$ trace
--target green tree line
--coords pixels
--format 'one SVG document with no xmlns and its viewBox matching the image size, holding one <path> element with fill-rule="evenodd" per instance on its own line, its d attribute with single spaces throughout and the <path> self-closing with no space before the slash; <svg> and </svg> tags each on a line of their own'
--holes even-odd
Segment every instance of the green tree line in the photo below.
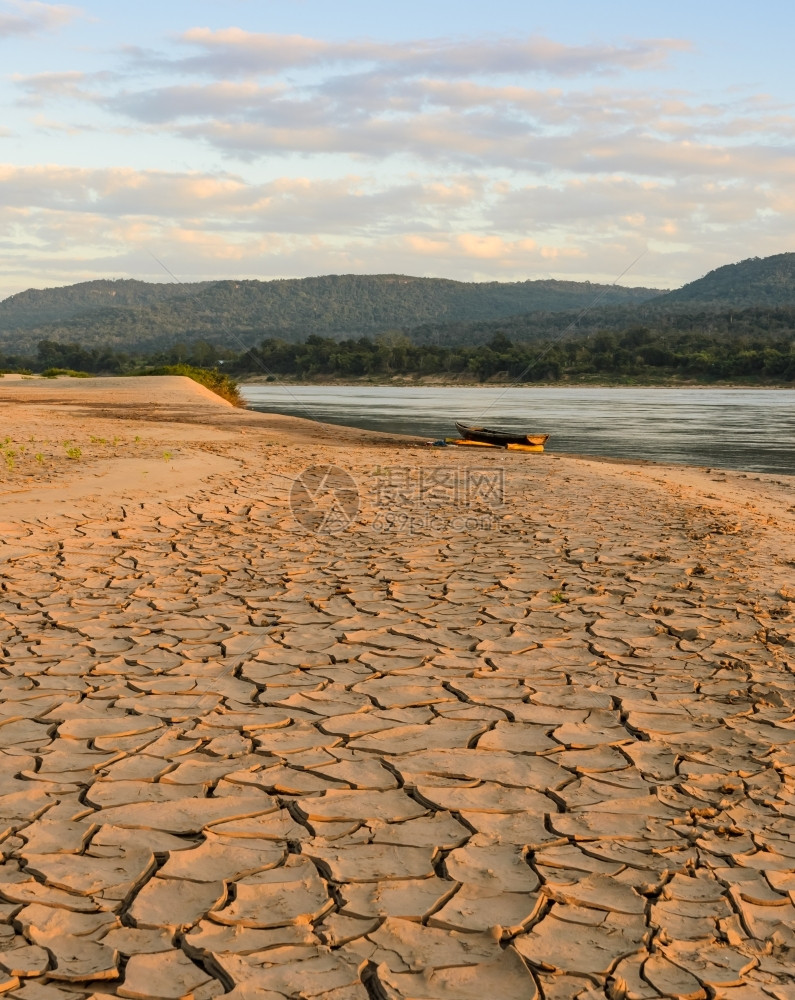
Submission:
<svg viewBox="0 0 795 1000">
<path fill-rule="evenodd" d="M 606 328 L 589 335 L 573 334 L 520 343 L 498 329 L 486 343 L 450 345 L 414 341 L 400 330 L 373 337 L 360 337 L 341 340 L 313 335 L 298 343 L 270 337 L 246 351 L 232 351 L 203 340 L 190 344 L 176 344 L 162 351 L 129 353 L 106 348 L 42 340 L 32 355 L 0 354 L 0 369 L 11 371 L 67 369 L 98 374 L 132 374 L 165 365 L 188 365 L 205 370 L 219 369 L 237 376 L 260 374 L 305 379 L 410 376 L 446 376 L 484 381 L 497 378 L 528 382 L 553 381 L 569 378 L 605 378 L 655 382 L 668 379 L 729 380 L 786 383 L 795 382 L 795 334 L 790 326 L 781 330 L 774 324 L 751 333 L 706 333 L 693 323 L 686 331 L 667 328 L 662 331 L 639 325 L 624 330 Z"/>
<path fill-rule="evenodd" d="M 271 339 L 229 361 L 229 370 L 241 374 L 261 373 L 302 378 L 361 376 L 424 375 L 468 376 L 482 381 L 499 377 L 520 381 L 557 381 L 567 377 L 603 376 L 634 379 L 695 378 L 706 381 L 745 379 L 784 382 L 795 381 L 795 335 L 728 338 L 689 333 L 661 338 L 645 327 L 639 326 L 621 332 L 603 330 L 589 337 L 517 343 L 500 331 L 485 345 L 452 347 L 415 343 L 398 333 L 374 339 L 364 337 L 340 342 L 312 335 L 302 345 Z"/>
</svg>

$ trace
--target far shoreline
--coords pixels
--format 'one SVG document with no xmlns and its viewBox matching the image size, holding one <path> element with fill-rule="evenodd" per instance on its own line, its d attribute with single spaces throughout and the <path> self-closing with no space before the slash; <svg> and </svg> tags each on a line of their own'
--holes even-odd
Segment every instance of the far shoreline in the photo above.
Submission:
<svg viewBox="0 0 795 1000">
<path fill-rule="evenodd" d="M 358 388 L 362 387 L 383 388 L 459 388 L 502 389 L 515 388 L 538 389 L 596 389 L 607 388 L 646 389 L 684 389 L 701 390 L 710 389 L 795 391 L 795 383 L 731 382 L 661 381 L 657 382 L 609 381 L 601 380 L 595 381 L 563 379 L 553 382 L 547 380 L 518 382 L 508 379 L 490 379 L 486 381 L 462 379 L 446 379 L 435 376 L 376 378 L 366 376 L 337 378 L 327 376 L 314 378 L 261 374 L 234 375 L 224 368 L 206 369 L 228 375 L 233 382 L 242 387 L 251 386 L 338 387 Z M 110 373 L 64 372 L 57 375 L 45 375 L 38 373 L 0 371 L 0 381 L 55 381 L 76 376 L 82 379 L 130 378 L 153 373 L 137 370 L 123 375 Z"/>
<path fill-rule="evenodd" d="M 471 388 L 584 389 L 615 388 L 638 389 L 730 389 L 795 391 L 795 383 L 755 383 L 732 382 L 708 383 L 689 381 L 635 382 L 621 381 L 584 381 L 562 380 L 554 382 L 544 381 L 531 382 L 493 379 L 489 381 L 444 379 L 433 376 L 422 376 L 415 379 L 400 376 L 384 379 L 361 377 L 338 379 L 330 377 L 303 379 L 290 376 L 244 375 L 233 376 L 240 387 L 255 386 L 341 387 L 358 388 L 365 387 L 380 388 Z"/>
</svg>

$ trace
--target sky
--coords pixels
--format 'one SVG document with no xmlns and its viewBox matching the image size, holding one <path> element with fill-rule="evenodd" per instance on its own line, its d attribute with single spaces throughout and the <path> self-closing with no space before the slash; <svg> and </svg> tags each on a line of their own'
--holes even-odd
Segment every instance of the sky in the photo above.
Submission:
<svg viewBox="0 0 795 1000">
<path fill-rule="evenodd" d="M 791 54 L 795 5 L 772 0 L 754 6 L 729 0 L 668 0 L 660 4 L 516 0 L 403 0 L 393 5 L 360 0 L 138 0 L 134 3 L 51 4 L 32 0 L 0 0 L 0 299 L 29 287 L 51 287 L 100 277 L 154 281 L 299 277 L 335 273 L 397 273 L 475 281 L 510 281 L 549 278 L 674 288 L 728 262 L 795 250 L 795 76 Z"/>
</svg>

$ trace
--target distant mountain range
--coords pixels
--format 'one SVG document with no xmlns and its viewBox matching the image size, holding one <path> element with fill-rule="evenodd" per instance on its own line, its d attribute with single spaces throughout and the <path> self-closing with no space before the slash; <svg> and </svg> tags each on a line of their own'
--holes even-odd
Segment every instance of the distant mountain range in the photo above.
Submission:
<svg viewBox="0 0 795 1000">
<path fill-rule="evenodd" d="M 156 351 L 180 342 L 188 344 L 201 340 L 236 351 L 270 336 L 296 342 L 314 334 L 337 339 L 378 335 L 391 330 L 446 329 L 448 343 L 459 329 L 463 342 L 472 342 L 465 328 L 504 320 L 511 329 L 533 328 L 533 337 L 560 327 L 566 316 L 587 309 L 598 319 L 627 325 L 653 313 L 687 310 L 795 306 L 795 252 L 753 259 L 722 267 L 675 291 L 554 280 L 474 283 L 396 275 L 341 275 L 272 281 L 220 281 L 183 285 L 121 280 L 98 280 L 57 288 L 24 291 L 0 302 L 0 348 L 9 354 L 31 353 L 42 339 L 120 351 Z"/>
</svg>

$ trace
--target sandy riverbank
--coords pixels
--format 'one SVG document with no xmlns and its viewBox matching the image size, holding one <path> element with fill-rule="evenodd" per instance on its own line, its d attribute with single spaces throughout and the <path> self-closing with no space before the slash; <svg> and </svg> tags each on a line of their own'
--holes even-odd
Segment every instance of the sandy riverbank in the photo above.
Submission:
<svg viewBox="0 0 795 1000">
<path fill-rule="evenodd" d="M 233 409 L 186 379 L 0 380 L 0 477 L 0 626 L 3 849 L 0 889 L 6 930 L 0 950 L 0 987 L 26 1000 L 83 996 L 263 998 L 444 998 L 757 997 L 790 998 L 795 988 L 793 681 L 795 666 L 795 504 L 792 478 L 497 452 L 432 451 L 411 440 Z"/>
</svg>

